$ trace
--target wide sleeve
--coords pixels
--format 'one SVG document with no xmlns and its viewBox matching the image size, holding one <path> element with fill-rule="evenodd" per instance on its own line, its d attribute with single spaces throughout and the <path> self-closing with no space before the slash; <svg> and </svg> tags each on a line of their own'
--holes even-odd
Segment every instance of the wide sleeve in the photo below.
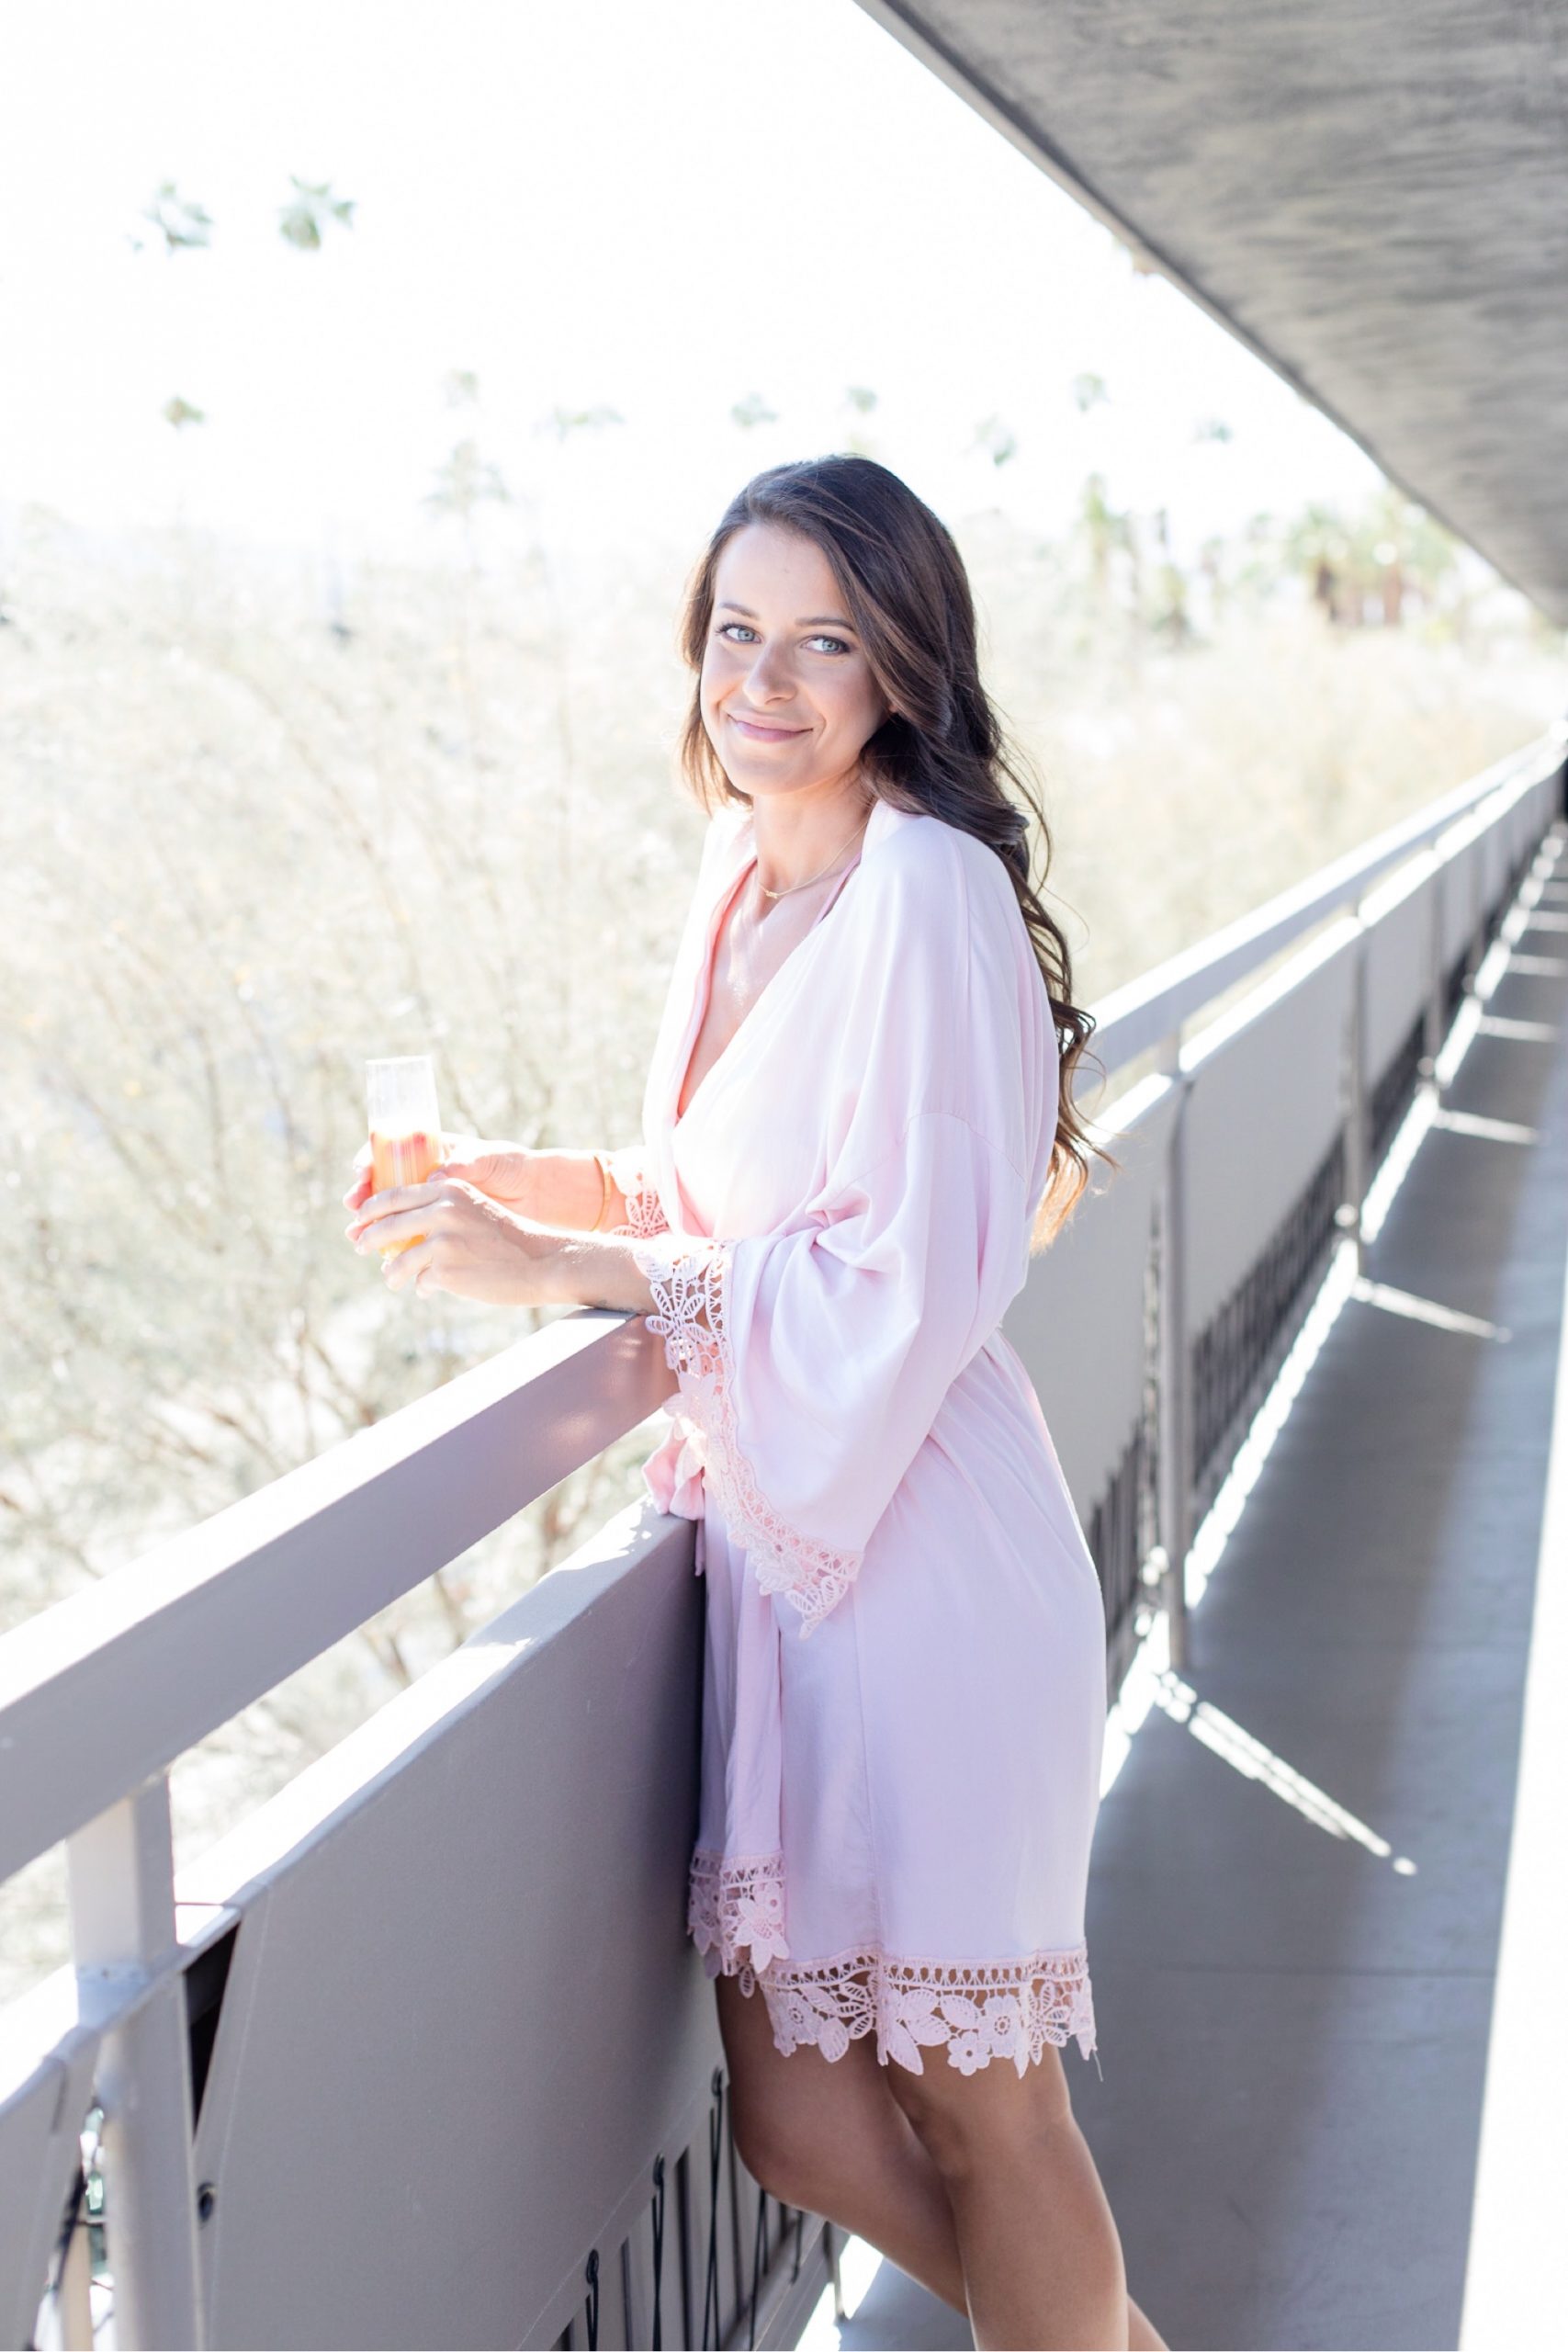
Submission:
<svg viewBox="0 0 1568 2352">
<path fill-rule="evenodd" d="M 820 1184 L 775 1230 L 703 1236 L 667 1230 L 633 1242 L 632 1252 L 655 1297 L 649 1329 L 662 1336 L 686 1417 L 701 1435 L 705 1487 L 767 1592 L 787 1592 L 809 1634 L 852 1584 L 870 1537 L 936 1420 L 947 1390 L 996 1329 L 1028 1275 L 1031 1231 L 1056 1122 L 1057 1048 L 1048 1000 L 1010 878 L 990 849 L 934 820 L 916 820 L 865 863 L 841 904 L 855 918 L 834 941 L 832 1047 L 777 1077 L 821 1129 Z"/>
<path fill-rule="evenodd" d="M 933 1424 L 946 1392 L 999 1321 L 1027 1275 L 1026 1181 L 993 1141 L 950 1111 L 925 1110 L 910 1119 L 878 1161 L 815 1208 L 809 1226 L 788 1233 L 725 1239 L 667 1232 L 632 1245 L 657 1303 L 649 1329 L 663 1337 L 687 1413 L 704 1435 L 704 1480 L 765 1592 L 786 1591 L 808 1634 L 852 1585 L 870 1536 Z"/>
</svg>

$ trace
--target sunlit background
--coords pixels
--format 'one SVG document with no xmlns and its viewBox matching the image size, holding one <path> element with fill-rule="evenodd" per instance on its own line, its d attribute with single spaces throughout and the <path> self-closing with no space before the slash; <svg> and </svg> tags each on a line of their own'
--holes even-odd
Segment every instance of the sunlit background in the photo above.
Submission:
<svg viewBox="0 0 1568 2352">
<path fill-rule="evenodd" d="M 1357 448 L 1079 209 L 847 0 L 617 0 L 579 10 L 527 0 L 461 0 L 439 12 L 395 0 L 334 0 L 333 6 L 63 4 L 7 12 L 0 130 L 9 196 L 0 224 L 8 365 L 0 396 L 6 508 L 35 499 L 91 527 L 186 520 L 236 537 L 417 557 L 439 550 L 442 526 L 425 502 L 457 438 L 472 433 L 505 481 L 595 562 L 618 544 L 699 535 L 747 470 L 865 435 L 944 514 L 995 505 L 1026 529 L 1065 530 L 1095 469 L 1113 503 L 1164 508 L 1181 556 L 1261 510 L 1364 496 L 1379 477 Z M 318 190 L 319 245 L 279 233 L 297 179 Z"/>
</svg>

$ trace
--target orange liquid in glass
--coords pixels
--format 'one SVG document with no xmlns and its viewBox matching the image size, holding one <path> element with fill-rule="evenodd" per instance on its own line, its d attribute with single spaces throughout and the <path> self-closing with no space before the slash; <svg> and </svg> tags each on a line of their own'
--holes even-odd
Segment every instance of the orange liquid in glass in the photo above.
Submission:
<svg viewBox="0 0 1568 2352">
<path fill-rule="evenodd" d="M 401 1136 L 388 1136 L 372 1128 L 370 1137 L 372 1159 L 372 1192 L 378 1193 L 390 1188 L 424 1182 L 441 1159 L 439 1140 L 422 1131 Z M 390 1243 L 381 1248 L 381 1254 L 398 1254 L 425 1238 L 422 1233 Z"/>
</svg>

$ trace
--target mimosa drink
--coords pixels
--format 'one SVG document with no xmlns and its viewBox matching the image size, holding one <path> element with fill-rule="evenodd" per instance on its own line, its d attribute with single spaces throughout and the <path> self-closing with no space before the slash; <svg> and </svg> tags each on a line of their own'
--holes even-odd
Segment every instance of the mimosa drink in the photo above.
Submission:
<svg viewBox="0 0 1568 2352">
<path fill-rule="evenodd" d="M 370 1061 L 367 1065 L 372 1193 L 424 1182 L 443 1157 L 432 1063 L 428 1057 L 407 1057 Z M 381 1254 L 396 1254 L 425 1238 L 420 1233 L 385 1246 Z"/>
<path fill-rule="evenodd" d="M 372 1151 L 372 1192 L 380 1193 L 394 1187 L 423 1183 L 442 1157 L 438 1141 L 422 1131 L 401 1136 L 389 1136 L 373 1128 L 370 1136 Z M 402 1240 L 381 1245 L 381 1255 L 398 1254 L 426 1237 L 417 1233 Z"/>
</svg>

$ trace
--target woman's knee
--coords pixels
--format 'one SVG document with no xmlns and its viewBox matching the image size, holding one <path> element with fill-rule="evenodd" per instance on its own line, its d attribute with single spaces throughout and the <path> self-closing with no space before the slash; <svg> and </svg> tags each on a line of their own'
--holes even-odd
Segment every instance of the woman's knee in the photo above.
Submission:
<svg viewBox="0 0 1568 2352">
<path fill-rule="evenodd" d="M 889 2065 L 888 2085 L 924 2148 L 945 2179 L 953 2180 L 1050 2144 L 1065 2128 L 1074 2127 L 1070 2098 L 1058 2052 L 1048 2044 L 1042 2061 L 1031 2064 L 1023 2075 L 993 2059 L 988 2066 L 969 2076 L 942 2060 L 942 2051 L 927 2053 L 922 2074 Z"/>
</svg>

